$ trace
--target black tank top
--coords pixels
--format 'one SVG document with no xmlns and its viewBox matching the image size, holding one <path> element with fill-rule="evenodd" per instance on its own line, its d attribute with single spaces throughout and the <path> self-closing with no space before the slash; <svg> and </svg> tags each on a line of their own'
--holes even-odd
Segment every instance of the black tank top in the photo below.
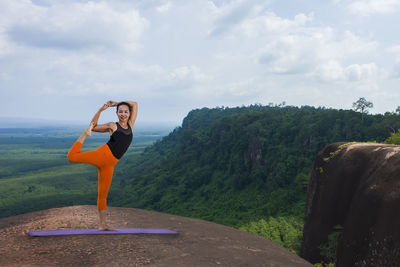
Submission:
<svg viewBox="0 0 400 267">
<path fill-rule="evenodd" d="M 117 130 L 110 136 L 110 140 L 107 143 L 113 155 L 118 159 L 120 159 L 127 150 L 131 143 L 133 134 L 131 128 L 128 123 L 128 129 L 125 129 L 120 126 L 118 122 L 116 122 L 117 128 Z"/>
</svg>

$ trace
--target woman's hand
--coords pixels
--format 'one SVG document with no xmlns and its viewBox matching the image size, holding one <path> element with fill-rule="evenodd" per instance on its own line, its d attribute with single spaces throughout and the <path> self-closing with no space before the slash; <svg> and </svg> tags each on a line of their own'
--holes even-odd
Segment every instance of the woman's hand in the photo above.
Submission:
<svg viewBox="0 0 400 267">
<path fill-rule="evenodd" d="M 108 103 L 108 102 L 102 106 L 99 110 L 102 111 L 106 110 L 109 106 L 110 108 L 110 105 Z"/>
<path fill-rule="evenodd" d="M 111 100 L 110 100 L 106 102 L 108 103 L 107 104 L 111 107 L 115 106 L 119 103 Z"/>
</svg>

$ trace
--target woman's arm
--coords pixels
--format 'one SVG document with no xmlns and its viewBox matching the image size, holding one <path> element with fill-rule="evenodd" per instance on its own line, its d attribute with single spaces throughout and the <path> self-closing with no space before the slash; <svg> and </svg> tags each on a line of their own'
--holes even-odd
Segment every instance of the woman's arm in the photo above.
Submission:
<svg viewBox="0 0 400 267">
<path fill-rule="evenodd" d="M 94 123 L 94 126 L 96 126 L 99 118 L 102 111 L 106 110 L 110 105 L 107 103 L 105 104 L 98 110 L 94 116 L 91 121 L 92 122 Z"/>
<path fill-rule="evenodd" d="M 130 124 L 132 131 L 133 129 L 133 127 L 136 120 L 138 111 L 138 107 L 137 102 L 131 101 L 126 101 L 130 106 L 131 104 L 132 109 L 132 113 L 131 113 L 128 123 Z"/>
<path fill-rule="evenodd" d="M 115 122 L 110 122 L 100 125 L 96 125 L 92 130 L 92 131 L 97 132 L 109 132 L 110 134 L 116 130 L 117 126 L 116 127 Z"/>
<path fill-rule="evenodd" d="M 106 103 L 97 111 L 92 120 L 93 124 L 94 122 L 94 128 L 93 126 L 92 131 L 97 132 L 110 132 L 114 130 L 112 129 L 116 127 L 114 124 L 116 123 L 110 122 L 105 124 L 99 125 L 97 123 L 100 116 L 101 112 L 107 109 L 110 105 L 107 103 Z"/>
</svg>

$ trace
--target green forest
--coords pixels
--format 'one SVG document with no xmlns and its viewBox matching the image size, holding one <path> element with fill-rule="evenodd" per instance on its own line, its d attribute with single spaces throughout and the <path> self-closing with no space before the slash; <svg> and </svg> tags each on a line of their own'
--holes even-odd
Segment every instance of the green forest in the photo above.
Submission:
<svg viewBox="0 0 400 267">
<path fill-rule="evenodd" d="M 108 206 L 133 207 L 204 219 L 254 233 L 276 242 L 298 254 L 300 249 L 304 222 L 304 211 L 309 177 L 314 159 L 318 152 L 332 142 L 382 142 L 399 143 L 400 116 L 393 112 L 371 115 L 350 110 L 341 110 L 304 106 L 300 107 L 267 105 L 253 105 L 232 108 L 224 107 L 195 109 L 184 118 L 181 126 L 177 127 L 167 135 L 134 135 L 133 144 L 116 168 L 108 198 Z M 67 151 L 77 136 L 59 137 L 43 136 L 39 137 L 25 136 L 11 138 L 7 133 L 0 132 L 0 148 L 4 152 L 0 158 L 0 216 L 4 217 L 35 210 L 72 205 L 86 204 L 95 205 L 97 196 L 97 173 L 95 167 L 81 164 L 70 164 L 66 159 Z M 88 150 L 104 143 L 107 139 L 94 136 L 84 144 Z"/>
<path fill-rule="evenodd" d="M 175 129 L 167 136 L 146 148 L 144 152 L 128 159 L 119 169 L 121 179 L 119 191 L 112 195 L 112 204 L 117 206 L 136 207 L 203 219 L 227 225 L 258 234 L 272 240 L 297 253 L 300 249 L 304 222 L 304 210 L 308 181 L 313 161 L 317 153 L 327 144 L 340 141 L 349 142 L 385 142 L 400 126 L 400 116 L 394 113 L 387 113 L 383 115 L 369 115 L 351 110 L 338 110 L 305 106 L 301 107 L 290 107 L 253 105 L 248 107 L 201 109 L 191 111 L 183 121 L 182 126 Z"/>
</svg>

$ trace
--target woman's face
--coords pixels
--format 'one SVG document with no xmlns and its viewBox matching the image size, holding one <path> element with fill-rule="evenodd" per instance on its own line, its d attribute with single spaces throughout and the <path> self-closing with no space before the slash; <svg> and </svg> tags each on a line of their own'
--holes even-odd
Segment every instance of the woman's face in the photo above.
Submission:
<svg viewBox="0 0 400 267">
<path fill-rule="evenodd" d="M 124 105 L 120 105 L 118 109 L 116 113 L 117 113 L 117 115 L 120 121 L 127 121 L 129 119 L 130 113 L 128 106 Z"/>
</svg>

